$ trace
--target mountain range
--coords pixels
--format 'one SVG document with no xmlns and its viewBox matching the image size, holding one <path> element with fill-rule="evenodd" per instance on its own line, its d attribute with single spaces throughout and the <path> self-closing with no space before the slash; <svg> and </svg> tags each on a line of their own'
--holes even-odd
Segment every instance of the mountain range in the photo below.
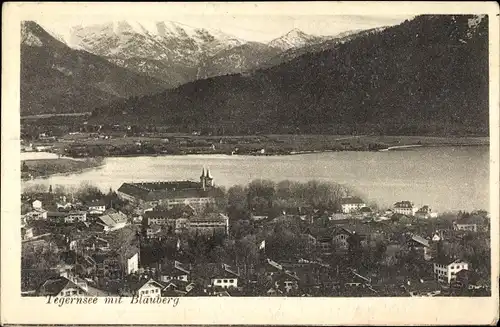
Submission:
<svg viewBox="0 0 500 327">
<path fill-rule="evenodd" d="M 74 26 L 65 31 L 56 30 L 47 25 L 43 27 L 31 20 L 22 24 L 21 58 L 22 64 L 22 114 L 78 112 L 91 111 L 96 107 L 124 97 L 137 96 L 154 93 L 200 79 L 243 72 L 258 68 L 262 65 L 269 66 L 271 58 L 276 65 L 308 51 L 294 53 L 293 50 L 327 40 L 335 37 L 313 36 L 296 29 L 266 44 L 257 42 L 249 42 L 219 31 L 196 28 L 172 21 L 148 22 L 122 21 L 83 26 Z M 292 52 L 287 56 L 278 56 L 284 51 Z"/>
<path fill-rule="evenodd" d="M 488 16 L 456 15 L 424 15 L 391 27 L 371 31 L 312 52 L 308 52 L 269 68 L 194 81 L 158 94 L 120 101 L 94 111 L 92 119 L 96 121 L 117 121 L 133 124 L 161 124 L 170 126 L 174 129 L 210 129 L 217 133 L 275 133 L 279 132 L 322 133 L 445 134 L 488 133 Z"/>
<path fill-rule="evenodd" d="M 240 72 L 253 68 L 284 51 L 321 42 L 334 37 L 308 35 L 300 30 L 295 29 L 268 43 L 250 42 L 220 31 L 195 27 L 172 21 L 151 22 L 147 21 L 114 21 L 106 23 L 84 26 L 72 26 L 64 38 L 54 31 L 54 37 L 65 40 L 66 45 L 76 49 L 82 49 L 100 56 L 117 65 L 139 73 L 145 74 L 162 80 L 171 85 L 177 86 L 194 80 Z"/>
<path fill-rule="evenodd" d="M 24 21 L 21 27 L 21 85 L 20 98 L 21 114 L 88 112 L 99 106 L 123 98 L 160 92 L 169 86 L 163 81 L 139 74 L 113 64 L 101 57 L 87 52 L 70 48 L 66 44 L 55 38 L 33 21 Z"/>
</svg>

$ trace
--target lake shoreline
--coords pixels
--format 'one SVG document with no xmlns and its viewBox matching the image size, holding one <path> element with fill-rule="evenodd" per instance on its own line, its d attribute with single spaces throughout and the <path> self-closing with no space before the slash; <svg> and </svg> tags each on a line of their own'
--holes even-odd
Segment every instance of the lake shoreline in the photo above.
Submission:
<svg viewBox="0 0 500 327">
<path fill-rule="evenodd" d="M 333 150 L 329 149 L 321 150 L 315 150 L 293 151 L 286 153 L 236 153 L 230 154 L 226 152 L 207 152 L 199 151 L 201 152 L 178 153 L 156 153 L 152 154 L 148 153 L 144 153 L 116 155 L 98 156 L 101 158 L 124 158 L 147 157 L 163 157 L 194 156 L 209 155 L 238 156 L 265 157 L 296 156 L 310 154 L 332 153 L 351 152 L 372 152 L 407 151 L 417 148 L 460 147 L 481 147 L 490 146 L 489 142 L 484 144 L 435 144 L 415 145 L 411 147 L 394 148 L 390 149 L 392 147 L 377 149 L 379 150 L 353 150 L 349 149 L 343 150 Z M 79 160 L 83 157 L 60 156 L 70 160 Z M 21 159 L 21 161 L 32 161 L 41 160 L 43 159 Z M 88 169 L 96 168 L 105 164 L 94 167 L 89 167 Z M 88 158 L 99 158 L 97 157 L 85 157 Z M 55 158 L 47 158 L 47 160 L 52 159 L 57 159 Z"/>
<path fill-rule="evenodd" d="M 32 159 L 22 160 L 21 169 L 21 181 L 41 180 L 59 176 L 67 176 L 75 174 L 81 174 L 91 170 L 101 168 L 105 166 L 105 158 L 90 158 L 84 161 L 76 160 L 73 158 L 62 157 L 60 158 Z"/>
<path fill-rule="evenodd" d="M 188 180 L 197 181 L 202 167 L 209 168 L 216 185 L 227 188 L 257 179 L 271 180 L 277 182 L 282 180 L 299 181 L 307 181 L 311 180 L 328 181 L 350 186 L 365 197 L 383 206 L 402 200 L 410 200 L 422 205 L 427 204 L 439 212 L 456 208 L 467 210 L 488 208 L 489 162 L 489 148 L 484 146 L 458 147 L 420 147 L 403 151 L 375 152 L 364 152 L 348 151 L 340 152 L 304 153 L 286 156 L 197 155 L 137 156 L 106 158 L 102 167 L 64 173 L 22 182 L 22 189 L 37 185 L 60 185 L 72 187 L 87 182 L 93 183 L 102 190 L 117 189 L 125 182 Z M 467 183 L 468 187 L 455 187 Z"/>
</svg>

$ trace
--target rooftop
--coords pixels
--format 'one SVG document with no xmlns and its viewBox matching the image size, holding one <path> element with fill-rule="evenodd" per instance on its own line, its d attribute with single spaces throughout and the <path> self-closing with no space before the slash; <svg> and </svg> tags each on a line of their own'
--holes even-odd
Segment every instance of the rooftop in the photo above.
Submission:
<svg viewBox="0 0 500 327">
<path fill-rule="evenodd" d="M 133 183 L 123 183 L 118 190 L 118 191 L 145 201 L 154 201 L 169 198 L 209 197 L 209 191 L 203 189 L 201 183 L 190 181 L 173 181 L 171 182 L 155 182 Z"/>
<path fill-rule="evenodd" d="M 75 288 L 79 288 L 83 291 L 80 286 L 79 286 L 70 280 L 64 277 L 54 277 L 47 280 L 39 287 L 37 291 L 39 295 L 45 296 L 50 295 L 54 296 L 60 293 L 64 289 L 68 287 Z"/>
<path fill-rule="evenodd" d="M 411 240 L 412 240 L 426 247 L 428 247 L 430 246 L 429 241 L 422 237 L 418 235 L 413 235 Z"/>
<path fill-rule="evenodd" d="M 399 201 L 401 202 L 396 202 L 394 205 L 395 208 L 413 208 L 413 203 L 409 201 Z"/>
<path fill-rule="evenodd" d="M 99 218 L 104 224 L 108 226 L 112 226 L 116 225 L 120 223 L 123 223 L 127 221 L 127 216 L 121 212 L 118 212 L 114 213 L 104 214 L 104 215 L 99 217 Z"/>
</svg>

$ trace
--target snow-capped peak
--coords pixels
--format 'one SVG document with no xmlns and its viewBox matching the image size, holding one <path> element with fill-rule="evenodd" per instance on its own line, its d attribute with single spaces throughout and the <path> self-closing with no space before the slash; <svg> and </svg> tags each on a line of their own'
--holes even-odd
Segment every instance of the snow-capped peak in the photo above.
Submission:
<svg viewBox="0 0 500 327">
<path fill-rule="evenodd" d="M 297 28 L 296 27 L 282 36 L 273 40 L 268 43 L 269 46 L 282 49 L 283 50 L 287 50 L 291 48 L 300 47 L 316 41 L 322 39 L 322 37 L 315 36 L 307 34 Z"/>
</svg>

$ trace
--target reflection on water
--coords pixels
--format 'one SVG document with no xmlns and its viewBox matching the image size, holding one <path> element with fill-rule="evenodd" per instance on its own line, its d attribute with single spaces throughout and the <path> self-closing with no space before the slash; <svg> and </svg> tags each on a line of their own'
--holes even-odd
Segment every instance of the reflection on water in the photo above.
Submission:
<svg viewBox="0 0 500 327">
<path fill-rule="evenodd" d="M 237 184 L 244 184 L 254 179 L 261 178 L 277 181 L 288 179 L 297 181 L 318 180 L 337 182 L 351 186 L 369 200 L 385 207 L 397 201 L 407 199 L 419 204 L 429 204 L 435 211 L 456 210 L 489 209 L 489 148 L 485 146 L 471 146 L 467 147 L 450 147 L 420 148 L 409 151 L 367 152 L 342 152 L 322 153 L 288 156 L 241 156 L 205 155 L 106 158 L 106 166 L 79 174 L 52 177 L 47 179 L 24 182 L 23 186 L 35 183 L 70 185 L 74 186 L 84 182 L 91 182 L 106 191 L 111 187 L 116 190 L 124 181 L 145 181 L 186 179 L 197 180 L 203 167 L 209 168 L 217 184 L 227 187 Z"/>
</svg>

